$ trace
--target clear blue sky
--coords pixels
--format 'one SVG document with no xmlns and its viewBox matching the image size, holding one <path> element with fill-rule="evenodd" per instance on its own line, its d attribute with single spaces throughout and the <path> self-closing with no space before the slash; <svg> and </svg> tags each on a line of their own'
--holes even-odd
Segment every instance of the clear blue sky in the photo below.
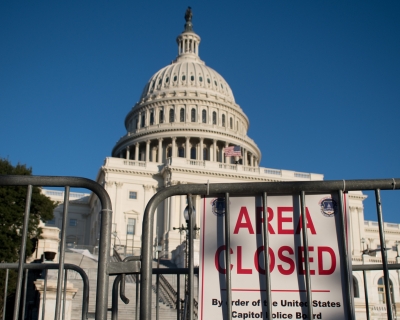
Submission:
<svg viewBox="0 0 400 320">
<path fill-rule="evenodd" d="M 4 1 L 0 1 L 0 157 L 32 166 L 34 174 L 81 176 L 94 179 L 105 157 L 109 156 L 116 141 L 125 134 L 124 123 L 125 116 L 138 99 L 147 80 L 158 70 L 171 62 L 177 55 L 176 36 L 183 31 L 185 11 L 188 5 L 192 6 L 194 30 L 201 36 L 200 56 L 208 65 L 219 72 L 232 87 L 236 100 L 250 119 L 249 136 L 255 140 L 263 154 L 261 165 L 265 167 L 320 173 L 328 180 L 400 177 L 399 125 L 400 121 L 400 1 L 158 1 Z M 399 199 L 384 194 L 384 217 L 386 221 L 400 222 Z M 372 200 L 366 200 L 366 218 L 376 220 Z"/>
</svg>

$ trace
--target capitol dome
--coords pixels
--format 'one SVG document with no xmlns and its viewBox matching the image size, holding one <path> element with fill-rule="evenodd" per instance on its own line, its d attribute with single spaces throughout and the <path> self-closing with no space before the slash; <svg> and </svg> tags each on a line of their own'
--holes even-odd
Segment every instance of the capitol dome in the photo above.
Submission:
<svg viewBox="0 0 400 320">
<path fill-rule="evenodd" d="M 186 21 L 184 30 L 177 38 L 178 54 L 175 60 L 169 65 L 161 69 L 152 76 L 145 86 L 139 100 L 126 116 L 125 123 L 127 134 L 118 141 L 112 152 L 113 157 L 120 157 L 139 161 L 163 163 L 169 158 L 185 158 L 189 160 L 194 160 L 242 164 L 246 166 L 258 167 L 261 157 L 261 153 L 254 141 L 247 136 L 249 125 L 249 120 L 235 100 L 231 88 L 222 76 L 203 62 L 199 56 L 200 37 L 193 31 L 191 19 Z M 240 146 L 241 157 L 225 157 L 224 149 L 231 146 Z"/>
</svg>

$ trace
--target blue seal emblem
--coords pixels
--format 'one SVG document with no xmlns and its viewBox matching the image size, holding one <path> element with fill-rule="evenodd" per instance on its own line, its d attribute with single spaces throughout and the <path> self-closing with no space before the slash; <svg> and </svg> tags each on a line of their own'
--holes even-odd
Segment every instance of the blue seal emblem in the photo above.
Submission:
<svg viewBox="0 0 400 320">
<path fill-rule="evenodd" d="M 217 216 L 223 216 L 225 213 L 225 199 L 223 198 L 217 198 L 212 201 L 212 212 Z"/>
<path fill-rule="evenodd" d="M 322 214 L 327 217 L 333 217 L 337 211 L 337 205 L 336 201 L 331 198 L 324 198 L 319 202 L 321 209 Z"/>
</svg>

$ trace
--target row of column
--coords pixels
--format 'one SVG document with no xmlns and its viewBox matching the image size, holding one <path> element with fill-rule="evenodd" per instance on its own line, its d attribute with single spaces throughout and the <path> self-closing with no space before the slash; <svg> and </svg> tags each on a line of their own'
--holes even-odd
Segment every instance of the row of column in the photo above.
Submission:
<svg viewBox="0 0 400 320">
<path fill-rule="evenodd" d="M 210 125 L 213 124 L 212 113 L 216 112 L 216 125 L 226 129 L 237 131 L 241 133 L 245 133 L 245 126 L 239 117 L 234 114 L 218 112 L 210 108 L 204 107 L 193 107 L 189 110 L 183 107 L 172 108 L 174 115 L 174 121 L 170 122 L 169 114 L 171 107 L 160 107 L 161 108 L 146 109 L 138 112 L 135 117 L 133 117 L 128 127 L 128 131 L 132 132 L 139 129 L 145 128 L 152 125 L 157 125 L 161 123 L 202 123 L 203 116 L 201 115 L 204 109 L 206 112 L 206 124 Z M 180 121 L 180 115 L 181 109 L 184 109 L 184 122 Z M 195 121 L 191 122 L 191 114 L 193 108 L 195 111 Z M 163 112 L 162 121 L 160 123 L 160 112 Z M 222 116 L 226 116 L 223 122 Z M 144 121 L 141 120 L 144 115 Z M 151 124 L 151 116 L 153 121 Z"/>
<path fill-rule="evenodd" d="M 202 160 L 217 161 L 217 140 L 213 139 L 212 148 L 209 146 L 208 150 L 210 155 L 209 159 L 204 159 L 203 155 L 204 145 L 204 138 L 200 137 L 199 139 L 199 143 L 197 144 L 190 143 L 190 137 L 185 137 L 185 151 L 184 158 L 191 160 L 191 147 L 199 146 L 198 150 L 196 150 L 196 160 Z M 242 148 L 242 164 L 246 166 L 258 166 L 258 159 L 244 148 Z M 158 149 L 156 162 L 160 163 L 164 162 L 162 158 L 163 152 L 162 143 L 164 139 L 162 138 L 158 138 Z M 177 157 L 177 146 L 176 141 L 177 137 L 171 137 L 172 141 L 171 152 L 172 157 Z M 150 161 L 150 149 L 151 139 L 146 141 L 145 157 L 145 161 Z M 136 142 L 134 145 L 135 150 L 134 153 L 134 160 L 139 161 L 139 147 L 140 143 Z M 126 153 L 125 155 L 126 159 L 130 159 L 130 153 L 132 146 L 128 146 L 126 149 Z M 222 156 L 223 150 L 218 151 L 222 153 L 221 156 L 221 162 L 226 163 L 230 160 L 228 157 Z M 225 148 L 229 146 L 229 142 L 224 142 L 224 146 Z M 121 159 L 123 157 L 123 153 L 121 151 L 120 155 Z M 169 157 L 167 154 L 165 158 Z M 152 157 L 154 163 L 154 157 Z"/>
<path fill-rule="evenodd" d="M 193 39 L 183 39 L 179 42 L 178 49 L 178 55 L 180 55 L 186 53 L 197 53 L 197 54 L 198 56 L 198 52 L 197 52 L 198 48 L 197 41 Z"/>
</svg>

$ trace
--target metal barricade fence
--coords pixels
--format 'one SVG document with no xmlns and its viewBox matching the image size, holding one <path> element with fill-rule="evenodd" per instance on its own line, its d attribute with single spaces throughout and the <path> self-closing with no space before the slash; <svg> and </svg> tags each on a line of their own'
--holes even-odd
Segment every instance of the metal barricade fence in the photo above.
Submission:
<svg viewBox="0 0 400 320">
<path fill-rule="evenodd" d="M 375 180 L 350 180 L 328 181 L 283 182 L 238 183 L 178 185 L 169 187 L 160 191 L 151 198 L 145 210 L 142 229 L 142 252 L 140 273 L 141 277 L 140 298 L 140 320 L 147 320 L 151 318 L 152 256 L 152 248 L 155 211 L 160 203 L 168 197 L 179 195 L 187 195 L 189 212 L 189 219 L 188 228 L 193 231 L 194 223 L 192 217 L 192 195 L 219 197 L 225 198 L 224 228 L 225 232 L 225 247 L 230 249 L 230 237 L 229 232 L 230 220 L 229 196 L 261 196 L 263 207 L 267 209 L 268 197 L 273 195 L 298 194 L 300 198 L 301 220 L 302 225 L 306 227 L 305 200 L 306 194 L 336 194 L 339 202 L 340 232 L 340 241 L 345 279 L 344 283 L 345 297 L 350 304 L 346 311 L 346 318 L 354 319 L 354 306 L 350 281 L 351 277 L 349 264 L 351 257 L 347 251 L 345 230 L 346 226 L 344 211 L 343 194 L 352 191 L 361 191 L 374 190 L 377 212 L 382 263 L 381 265 L 354 265 L 352 270 L 383 270 L 387 319 L 394 319 L 390 294 L 389 277 L 389 269 L 400 269 L 400 264 L 388 264 L 385 247 L 385 240 L 380 191 L 400 189 L 400 179 L 377 179 Z M 266 294 L 268 302 L 267 310 L 269 315 L 272 315 L 271 282 L 269 269 L 270 261 L 268 249 L 269 243 L 267 219 L 263 219 L 263 238 Z M 301 236 L 304 249 L 305 273 L 306 293 L 308 306 L 307 319 L 313 319 L 313 306 L 311 298 L 311 285 L 307 228 L 302 228 Z M 188 319 L 194 319 L 193 305 L 194 287 L 194 277 L 193 232 L 189 232 L 189 262 L 188 269 L 189 277 L 188 298 L 189 306 Z M 227 319 L 232 319 L 231 269 L 226 267 L 225 279 L 226 283 L 227 307 Z M 225 250 L 225 266 L 231 265 L 229 250 Z M 368 300 L 366 298 L 366 307 L 367 319 L 370 319 Z"/>
<path fill-rule="evenodd" d="M 104 188 L 99 184 L 89 179 L 73 177 L 59 177 L 0 175 L 0 187 L 11 186 L 27 186 L 26 200 L 23 225 L 21 234 L 22 238 L 19 256 L 18 264 L 4 263 L 0 263 L 0 269 L 17 269 L 18 273 L 16 281 L 16 287 L 13 319 L 16 320 L 20 318 L 20 307 L 24 313 L 26 300 L 26 290 L 23 290 L 23 280 L 25 275 L 24 285 L 25 285 L 29 269 L 58 269 L 56 297 L 55 312 L 55 319 L 61 319 L 62 301 L 63 297 L 65 303 L 65 295 L 62 294 L 63 282 L 66 289 L 66 277 L 65 272 L 69 269 L 79 272 L 83 278 L 84 282 L 84 295 L 82 307 L 82 319 L 88 319 L 88 284 L 87 277 L 82 269 L 78 267 L 64 263 L 64 259 L 66 247 L 66 229 L 67 223 L 70 188 L 85 188 L 91 190 L 99 199 L 102 208 L 99 213 L 101 214 L 101 221 L 98 258 L 98 267 L 96 300 L 95 315 L 96 319 L 107 319 L 109 258 L 111 245 L 111 220 L 112 214 L 110 198 Z M 59 260 L 59 264 L 28 264 L 24 263 L 30 211 L 32 191 L 33 186 L 64 187 L 64 201 Z M 6 271 L 6 284 L 8 280 L 8 271 Z M 5 289 L 5 296 L 7 292 Z"/>
<path fill-rule="evenodd" d="M 194 195 L 225 198 L 224 228 L 226 231 L 224 235 L 225 247 L 230 248 L 230 218 L 229 197 L 234 196 L 255 196 L 262 197 L 262 205 L 266 209 L 269 196 L 288 194 L 296 194 L 300 196 L 301 222 L 303 226 L 307 226 L 305 211 L 305 195 L 310 194 L 319 194 L 336 193 L 339 201 L 339 215 L 341 219 L 340 232 L 345 277 L 344 283 L 346 298 L 350 304 L 345 318 L 353 319 L 354 309 L 350 281 L 349 255 L 346 248 L 343 194 L 350 191 L 374 190 L 377 209 L 382 265 L 353 265 L 353 271 L 376 270 L 383 270 L 387 319 L 394 319 L 389 282 L 389 269 L 400 269 L 400 264 L 388 264 L 385 248 L 384 226 L 382 214 L 380 191 L 400 189 L 400 179 L 320 181 L 292 182 L 201 184 L 171 186 L 160 191 L 152 197 L 146 207 L 143 218 L 141 256 L 130 258 L 125 261 L 109 262 L 111 247 L 111 218 L 112 214 L 110 198 L 102 186 L 95 182 L 84 178 L 66 177 L 0 176 L 0 186 L 28 186 L 22 233 L 22 241 L 18 264 L 1 264 L 1 269 L 17 268 L 18 272 L 13 319 L 18 319 L 21 301 L 24 309 L 24 300 L 22 296 L 23 276 L 30 268 L 47 269 L 51 266 L 58 269 L 57 293 L 55 319 L 60 319 L 64 270 L 70 269 L 79 270 L 75 267 L 64 263 L 66 229 L 68 212 L 69 192 L 71 187 L 86 188 L 94 192 L 98 197 L 102 206 L 101 219 L 95 318 L 103 320 L 107 319 L 108 305 L 108 281 L 110 275 L 117 275 L 113 290 L 113 302 L 111 310 L 113 319 L 117 319 L 118 314 L 117 299 L 119 283 L 121 300 L 125 299 L 124 289 L 125 285 L 124 278 L 129 274 L 134 274 L 137 282 L 140 286 L 140 294 L 136 296 L 136 303 L 139 303 L 139 319 L 144 320 L 151 319 L 152 312 L 151 307 L 152 275 L 165 273 L 176 274 L 188 274 L 188 295 L 185 297 L 188 319 L 195 319 L 195 307 L 193 302 L 195 274 L 194 259 L 193 232 L 188 233 L 188 268 L 164 270 L 156 269 L 152 267 L 154 216 L 158 205 L 168 197 L 187 194 L 189 213 L 188 229 L 193 230 L 194 224 L 192 213 Z M 60 259 L 58 264 L 36 264 L 34 268 L 25 263 L 25 245 L 27 238 L 27 226 L 29 215 L 32 186 L 65 187 L 63 221 L 61 233 Z M 266 294 L 268 302 L 268 314 L 272 315 L 270 275 L 269 268 L 270 263 L 267 219 L 263 219 L 263 238 Z M 305 273 L 306 293 L 308 304 L 308 320 L 313 318 L 311 298 L 312 287 L 309 264 L 305 262 Z M 227 319 L 232 319 L 232 308 L 231 275 L 230 268 L 226 268 L 225 276 L 228 314 Z M 301 238 L 304 245 L 304 260 L 309 261 L 307 228 L 302 228 Z M 84 295 L 82 319 L 89 318 L 85 304 L 86 297 Z M 225 249 L 225 264 L 230 265 L 230 254 Z M 368 299 L 366 305 L 367 318 L 369 319 Z M 177 311 L 177 319 L 186 319 L 181 317 Z M 178 309 L 180 293 L 177 302 Z M 177 283 L 181 277 L 177 276 Z"/>
</svg>

